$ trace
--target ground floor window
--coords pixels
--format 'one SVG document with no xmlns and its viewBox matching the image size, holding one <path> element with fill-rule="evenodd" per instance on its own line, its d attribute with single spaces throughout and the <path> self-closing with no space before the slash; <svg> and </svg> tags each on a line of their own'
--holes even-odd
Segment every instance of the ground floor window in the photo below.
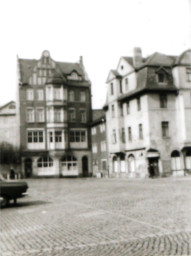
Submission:
<svg viewBox="0 0 191 256">
<path fill-rule="evenodd" d="M 53 160 L 49 157 L 42 157 L 38 159 L 38 164 L 37 162 L 38 167 L 42 168 L 43 167 L 52 167 L 53 165 Z"/>
<path fill-rule="evenodd" d="M 77 170 L 77 161 L 76 157 L 72 156 L 64 156 L 61 160 L 61 164 L 63 172 L 64 171 L 72 171 Z"/>
</svg>

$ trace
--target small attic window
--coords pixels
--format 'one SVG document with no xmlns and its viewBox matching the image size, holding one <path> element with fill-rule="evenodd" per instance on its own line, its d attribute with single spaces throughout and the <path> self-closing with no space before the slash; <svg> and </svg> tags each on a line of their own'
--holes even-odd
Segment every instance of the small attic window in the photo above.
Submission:
<svg viewBox="0 0 191 256">
<path fill-rule="evenodd" d="M 68 76 L 66 77 L 70 80 L 82 80 L 81 76 L 80 76 L 74 71 Z"/>
<path fill-rule="evenodd" d="M 166 77 L 164 73 L 158 73 L 157 76 L 159 84 L 160 83 L 164 83 L 166 79 Z"/>
<path fill-rule="evenodd" d="M 122 64 L 121 66 L 121 70 L 123 70 L 124 66 Z"/>
<path fill-rule="evenodd" d="M 11 104 L 9 107 L 9 109 L 15 109 L 16 108 L 14 104 Z"/>
</svg>

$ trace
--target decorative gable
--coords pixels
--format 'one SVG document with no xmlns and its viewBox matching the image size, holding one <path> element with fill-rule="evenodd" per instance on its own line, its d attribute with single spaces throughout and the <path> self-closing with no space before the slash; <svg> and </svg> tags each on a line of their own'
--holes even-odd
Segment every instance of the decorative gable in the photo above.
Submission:
<svg viewBox="0 0 191 256">
<path fill-rule="evenodd" d="M 130 58 L 126 57 L 121 57 L 118 64 L 117 68 L 117 72 L 121 75 L 123 76 L 127 74 L 128 73 L 132 72 L 134 69 L 132 64 L 130 60 Z"/>
<path fill-rule="evenodd" d="M 29 78 L 29 84 L 34 85 L 42 85 L 46 83 L 47 78 L 53 77 L 55 72 L 56 64 L 50 57 L 50 55 L 48 51 L 44 51 L 41 58 L 36 64 L 33 68 L 32 70 L 32 74 Z"/>
</svg>

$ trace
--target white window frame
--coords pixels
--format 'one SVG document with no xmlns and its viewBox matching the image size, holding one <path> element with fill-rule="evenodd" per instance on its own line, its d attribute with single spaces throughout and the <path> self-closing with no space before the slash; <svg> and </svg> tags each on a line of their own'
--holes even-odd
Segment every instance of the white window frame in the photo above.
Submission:
<svg viewBox="0 0 191 256">
<path fill-rule="evenodd" d="M 37 100 L 40 101 L 44 100 L 44 93 L 43 89 L 38 89 L 37 92 Z"/>
<path fill-rule="evenodd" d="M 69 133 L 69 139 L 70 143 L 77 143 L 81 142 L 79 143 L 83 142 L 81 143 L 87 142 L 87 134 L 86 130 L 78 129 L 71 129 Z M 72 140 L 70 139 L 73 138 Z"/>
<path fill-rule="evenodd" d="M 91 130 L 91 134 L 94 135 L 96 135 L 97 131 L 96 132 L 96 127 L 93 127 Z"/>
<path fill-rule="evenodd" d="M 37 108 L 36 110 L 37 122 L 39 122 L 40 123 L 45 121 L 44 108 Z"/>
<path fill-rule="evenodd" d="M 86 109 L 80 109 L 80 122 L 82 123 L 86 123 L 87 122 Z"/>
<path fill-rule="evenodd" d="M 106 150 L 106 141 L 101 141 L 101 152 L 105 152 Z"/>
<path fill-rule="evenodd" d="M 34 100 L 34 90 L 32 89 L 27 89 L 26 94 L 26 99 L 30 101 Z"/>
<path fill-rule="evenodd" d="M 36 121 L 35 120 L 34 109 L 32 108 L 27 108 L 26 111 L 26 120 L 28 123 L 32 123 Z"/>
<path fill-rule="evenodd" d="M 92 151 L 95 155 L 96 154 L 98 150 L 97 143 L 93 143 L 92 146 Z"/>
</svg>

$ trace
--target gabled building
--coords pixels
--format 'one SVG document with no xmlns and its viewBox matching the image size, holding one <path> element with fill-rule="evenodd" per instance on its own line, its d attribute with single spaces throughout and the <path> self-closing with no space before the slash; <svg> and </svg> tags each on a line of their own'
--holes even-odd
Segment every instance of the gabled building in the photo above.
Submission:
<svg viewBox="0 0 191 256">
<path fill-rule="evenodd" d="M 0 171 L 3 176 L 7 178 L 9 178 L 10 170 L 13 169 L 17 175 L 17 177 L 19 177 L 20 169 L 20 150 L 18 133 L 19 135 L 18 117 L 16 107 L 16 103 L 13 101 L 11 101 L 6 104 L 0 107 Z"/>
<path fill-rule="evenodd" d="M 6 104 L 0 107 L 0 142 L 5 142 L 10 144 L 14 147 L 18 147 L 19 146 L 18 133 L 18 127 L 16 111 L 16 105 L 14 101 L 11 101 Z"/>
<path fill-rule="evenodd" d="M 92 111 L 92 123 L 90 124 L 91 128 L 91 132 L 92 140 L 91 138 L 92 146 L 92 166 L 93 176 L 98 177 L 108 177 L 108 152 L 107 148 L 106 123 L 105 112 L 106 111 L 97 109 Z"/>
<path fill-rule="evenodd" d="M 20 142 L 22 153 L 22 171 L 25 177 L 38 176 L 87 176 L 91 175 L 91 137 L 89 125 L 91 121 L 91 83 L 88 77 L 83 64 L 82 57 L 79 62 L 75 63 L 61 62 L 54 61 L 51 57 L 48 51 L 44 51 L 39 60 L 29 59 L 18 59 L 18 105 L 20 121 Z"/>
<path fill-rule="evenodd" d="M 183 175 L 191 172 L 191 50 L 187 50 L 179 56 L 170 56 L 159 53 L 155 53 L 147 58 L 142 58 L 142 53 L 140 48 L 134 48 L 134 57 L 121 57 L 116 69 L 110 71 L 107 80 L 107 102 L 104 108 L 106 112 L 107 131 L 107 135 L 109 158 L 109 170 L 111 175 L 116 176 L 124 175 L 128 177 L 152 177 L 164 175 Z"/>
</svg>

